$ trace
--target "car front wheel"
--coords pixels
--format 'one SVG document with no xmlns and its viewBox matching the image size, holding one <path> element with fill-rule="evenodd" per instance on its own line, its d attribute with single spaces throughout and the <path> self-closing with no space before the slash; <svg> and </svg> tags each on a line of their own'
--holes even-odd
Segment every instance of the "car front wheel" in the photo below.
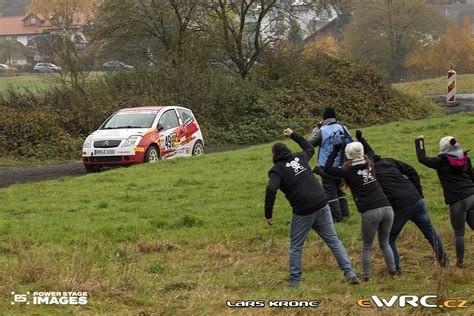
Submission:
<svg viewBox="0 0 474 316">
<path fill-rule="evenodd" d="M 144 162 L 151 163 L 157 162 L 159 159 L 159 154 L 158 149 L 154 146 L 150 146 L 145 153 Z"/>
<path fill-rule="evenodd" d="M 204 154 L 204 146 L 202 142 L 198 140 L 194 145 L 193 147 L 192 154 L 193 156 L 202 155 Z"/>
</svg>

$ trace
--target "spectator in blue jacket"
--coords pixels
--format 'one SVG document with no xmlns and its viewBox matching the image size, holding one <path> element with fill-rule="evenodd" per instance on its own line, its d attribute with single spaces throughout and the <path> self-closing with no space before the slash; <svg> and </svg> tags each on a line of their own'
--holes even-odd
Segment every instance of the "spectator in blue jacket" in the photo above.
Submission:
<svg viewBox="0 0 474 316">
<path fill-rule="evenodd" d="M 346 143 L 352 139 L 346 126 L 339 124 L 336 117 L 336 113 L 334 109 L 329 107 L 324 110 L 323 119 L 312 132 L 309 141 L 314 147 L 319 147 L 318 158 L 318 162 L 322 169 L 325 167 L 329 156 L 333 149 L 334 144 L 342 143 Z M 322 177 L 322 181 L 323 187 L 328 197 L 328 201 L 334 221 L 337 222 L 350 215 L 345 193 L 344 194 L 342 178 L 336 177 Z M 332 167 L 340 167 L 344 159 L 343 155 L 340 152 L 335 159 Z"/>
</svg>

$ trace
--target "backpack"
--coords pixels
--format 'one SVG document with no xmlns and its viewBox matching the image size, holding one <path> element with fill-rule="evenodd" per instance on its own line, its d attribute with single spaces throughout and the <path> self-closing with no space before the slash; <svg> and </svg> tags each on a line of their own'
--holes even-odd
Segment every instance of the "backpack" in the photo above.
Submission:
<svg viewBox="0 0 474 316">
<path fill-rule="evenodd" d="M 344 125 L 340 125 L 343 127 L 344 135 L 344 145 L 345 145 L 349 144 L 353 142 L 353 138 L 352 138 Z"/>
</svg>

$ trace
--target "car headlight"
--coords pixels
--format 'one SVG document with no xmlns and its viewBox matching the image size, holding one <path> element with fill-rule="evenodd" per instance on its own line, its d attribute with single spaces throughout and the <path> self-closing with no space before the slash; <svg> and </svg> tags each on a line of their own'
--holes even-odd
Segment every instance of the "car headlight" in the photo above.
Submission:
<svg viewBox="0 0 474 316">
<path fill-rule="evenodd" d="M 138 146 L 142 138 L 141 136 L 130 136 L 125 142 L 123 146 L 125 147 Z"/>
<path fill-rule="evenodd" d="M 91 148 L 92 143 L 92 139 L 93 139 L 92 135 L 89 135 L 84 142 L 83 147 L 84 148 Z"/>
</svg>

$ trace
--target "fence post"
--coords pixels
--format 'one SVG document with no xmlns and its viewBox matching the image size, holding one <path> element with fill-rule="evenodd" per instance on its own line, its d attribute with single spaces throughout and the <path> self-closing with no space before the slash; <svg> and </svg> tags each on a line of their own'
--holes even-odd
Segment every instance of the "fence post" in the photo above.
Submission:
<svg viewBox="0 0 474 316">
<path fill-rule="evenodd" d="M 456 101 L 456 71 L 452 69 L 448 71 L 448 79 L 447 104 L 453 106 L 455 105 Z"/>
</svg>

